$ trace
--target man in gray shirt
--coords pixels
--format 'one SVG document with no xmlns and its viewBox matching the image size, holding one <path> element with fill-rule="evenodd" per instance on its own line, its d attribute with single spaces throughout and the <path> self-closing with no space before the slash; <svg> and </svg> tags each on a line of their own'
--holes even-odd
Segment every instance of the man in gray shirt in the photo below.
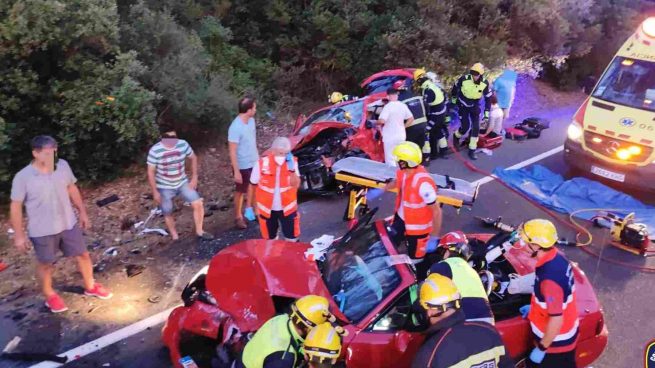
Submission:
<svg viewBox="0 0 655 368">
<path fill-rule="evenodd" d="M 63 300 L 52 288 L 52 275 L 57 257 L 57 250 L 61 250 L 66 257 L 75 257 L 84 282 L 85 294 L 107 300 L 113 295 L 100 284 L 94 281 L 92 263 L 86 247 L 81 228 L 86 229 L 90 228 L 90 222 L 79 189 L 75 184 L 77 180 L 66 161 L 56 159 L 57 144 L 53 137 L 47 136 L 37 136 L 31 142 L 32 152 L 34 159 L 30 164 L 17 173 L 12 182 L 10 213 L 11 225 L 15 231 L 14 244 L 21 252 L 28 252 L 29 246 L 23 223 L 23 206 L 25 206 L 28 219 L 27 233 L 33 245 L 38 263 L 37 272 L 46 301 L 46 305 L 53 313 L 66 312 L 67 308 Z M 79 226 L 72 205 L 79 210 Z"/>
</svg>

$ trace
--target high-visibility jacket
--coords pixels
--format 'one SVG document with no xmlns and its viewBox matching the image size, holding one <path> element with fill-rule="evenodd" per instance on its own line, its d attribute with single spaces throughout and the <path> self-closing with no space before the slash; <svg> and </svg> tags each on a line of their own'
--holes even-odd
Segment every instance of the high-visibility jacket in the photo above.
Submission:
<svg viewBox="0 0 655 368">
<path fill-rule="evenodd" d="M 535 273 L 535 284 L 531 302 L 530 312 L 528 317 L 534 337 L 539 342 L 543 337 L 550 317 L 547 305 L 548 295 L 542 295 L 541 284 L 547 280 L 555 282 L 563 291 L 563 300 L 562 311 L 563 323 L 558 334 L 549 348 L 549 352 L 566 352 L 574 349 L 577 340 L 579 323 L 577 307 L 573 269 L 569 261 L 557 250 L 552 250 L 537 261 Z"/>
<path fill-rule="evenodd" d="M 482 321 L 494 324 L 494 317 L 488 301 L 488 297 L 478 273 L 463 259 L 458 257 L 450 257 L 443 262 L 449 266 L 451 275 L 443 275 L 451 278 L 459 291 L 462 298 L 462 308 L 466 316 L 466 321 Z"/>
<path fill-rule="evenodd" d="M 301 348 L 304 341 L 298 334 L 290 320 L 289 315 L 283 314 L 274 317 L 265 323 L 245 346 L 241 359 L 242 364 L 247 368 L 265 368 L 267 360 L 282 360 L 286 362 L 293 362 L 293 365 L 289 364 L 288 367 L 296 367 L 304 360 L 301 352 Z"/>
<path fill-rule="evenodd" d="M 477 107 L 481 98 L 485 98 L 485 106 L 484 111 L 489 111 L 491 106 L 490 102 L 490 98 L 492 94 L 489 83 L 484 76 L 480 76 L 480 79 L 476 82 L 471 74 L 467 74 L 462 76 L 461 76 L 453 87 L 451 93 L 451 98 L 462 107 L 468 108 Z"/>
<path fill-rule="evenodd" d="M 460 310 L 431 326 L 424 332 L 426 339 L 415 355 L 411 368 L 467 368 L 471 367 L 482 368 L 514 368 L 514 365 L 499 333 L 494 326 L 487 323 L 465 321 L 464 311 Z"/>
<path fill-rule="evenodd" d="M 429 115 L 440 115 L 446 113 L 446 98 L 443 90 L 430 80 L 427 80 L 422 83 L 421 87 L 421 93 L 424 98 L 424 102 Z M 426 93 L 428 90 L 432 92 L 426 95 Z"/>
<path fill-rule="evenodd" d="M 420 165 L 410 170 L 398 170 L 396 178 L 399 188 L 399 192 L 396 198 L 395 210 L 397 213 L 401 205 L 403 208 L 403 219 L 405 223 L 405 233 L 408 235 L 425 235 L 431 233 L 433 224 L 433 209 L 425 203 L 419 192 L 420 186 L 424 183 L 428 183 L 437 191 L 436 185 L 433 179 L 424 167 Z M 416 254 L 420 253 L 418 249 Z"/>
<path fill-rule="evenodd" d="M 274 198 L 275 188 L 279 186 L 279 191 L 281 199 L 282 211 L 286 217 L 297 210 L 297 188 L 291 185 L 291 177 L 296 174 L 289 169 L 287 162 L 279 166 L 275 160 L 273 154 L 262 157 L 259 162 L 260 178 L 255 192 L 257 205 L 260 215 L 266 218 L 270 218 Z M 297 160 L 294 156 L 294 163 L 293 167 L 297 169 Z M 276 174 L 278 167 L 280 168 L 279 179 Z"/>
<path fill-rule="evenodd" d="M 414 96 L 401 101 L 408 107 L 414 118 L 412 122 L 404 126 L 407 128 L 417 125 L 422 124 L 427 122 L 428 120 L 426 116 L 426 112 L 425 107 L 423 103 L 423 98 L 420 96 Z"/>
</svg>

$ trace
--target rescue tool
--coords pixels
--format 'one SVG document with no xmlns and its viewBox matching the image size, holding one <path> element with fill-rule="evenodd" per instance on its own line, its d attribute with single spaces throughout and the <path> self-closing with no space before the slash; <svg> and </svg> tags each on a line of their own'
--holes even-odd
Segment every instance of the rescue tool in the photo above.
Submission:
<svg viewBox="0 0 655 368">
<path fill-rule="evenodd" d="M 349 201 L 344 216 L 344 221 L 353 220 L 358 210 L 360 216 L 368 212 L 367 197 L 368 191 L 373 188 L 383 189 L 386 184 L 395 179 L 397 168 L 379 162 L 357 157 L 349 157 L 338 161 L 332 167 L 335 177 L 342 189 L 349 191 Z M 446 204 L 459 209 L 465 206 L 471 207 L 477 198 L 479 186 L 461 179 L 453 178 L 447 175 L 431 174 L 438 188 L 437 201 L 442 205 Z"/>
<path fill-rule="evenodd" d="M 610 244 L 615 247 L 637 255 L 645 256 L 648 252 L 652 241 L 649 235 L 648 229 L 646 225 L 641 223 L 634 223 L 635 214 L 631 213 L 624 217 L 614 213 L 608 212 L 602 212 L 591 220 L 595 226 L 610 229 L 611 240 Z"/>
</svg>

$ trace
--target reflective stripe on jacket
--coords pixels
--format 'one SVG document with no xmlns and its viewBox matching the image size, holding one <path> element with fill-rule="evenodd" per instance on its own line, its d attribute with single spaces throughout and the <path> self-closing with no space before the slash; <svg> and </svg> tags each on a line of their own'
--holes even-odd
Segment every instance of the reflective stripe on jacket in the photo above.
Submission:
<svg viewBox="0 0 655 368">
<path fill-rule="evenodd" d="M 436 185 L 433 179 L 423 166 L 419 165 L 418 167 L 411 169 L 411 173 L 406 174 L 407 170 L 398 170 L 396 180 L 399 187 L 399 192 L 396 198 L 395 212 L 398 212 L 399 207 L 403 205 L 403 219 L 405 223 L 405 231 L 407 235 L 422 235 L 431 234 L 433 223 L 433 210 L 424 200 L 420 194 L 420 186 L 424 183 L 428 183 L 437 191 Z M 425 253 L 425 249 L 417 250 L 417 257 L 422 257 Z"/>
<path fill-rule="evenodd" d="M 449 265 L 452 273 L 452 279 L 460 293 L 462 300 L 462 307 L 468 321 L 475 320 L 483 320 L 494 324 L 494 317 L 488 301 L 488 297 L 485 290 L 479 275 L 475 271 L 464 259 L 457 257 L 450 257 L 443 262 Z"/>
<path fill-rule="evenodd" d="M 292 171 L 290 171 L 286 162 L 279 166 L 275 161 L 273 155 L 268 155 L 259 160 L 260 179 L 255 192 L 257 207 L 260 214 L 266 218 L 270 218 L 273 203 L 274 199 L 275 187 L 279 186 L 282 209 L 285 217 L 297 210 L 297 188 L 291 185 L 291 176 L 296 174 Z M 278 166 L 280 168 L 279 183 L 276 181 L 276 175 Z M 298 168 L 297 160 L 294 156 L 294 167 Z"/>
<path fill-rule="evenodd" d="M 440 115 L 446 112 L 446 97 L 444 91 L 440 88 L 433 82 L 427 79 L 421 86 L 421 92 L 424 98 L 425 105 L 429 115 Z M 434 98 L 430 100 L 427 99 L 426 92 L 428 89 L 434 94 Z"/>
<path fill-rule="evenodd" d="M 550 317 L 547 303 L 548 295 L 543 295 L 541 291 L 541 283 L 547 280 L 555 282 L 563 291 L 563 302 L 562 311 L 563 323 L 559 333 L 555 338 L 549 350 L 552 348 L 562 352 L 574 349 L 577 340 L 579 323 L 578 316 L 573 269 L 569 261 L 557 250 L 553 250 L 537 262 L 537 266 L 535 272 L 535 280 L 534 291 L 532 296 L 530 312 L 528 317 L 534 337 L 538 342 L 543 337 Z"/>
<path fill-rule="evenodd" d="M 287 354 L 292 354 L 294 357 L 294 367 L 303 359 L 300 355 L 300 351 L 303 340 L 297 333 L 292 325 L 288 314 L 282 314 L 274 317 L 268 321 L 258 330 L 250 341 L 245 346 L 241 359 L 243 365 L 247 368 L 264 368 L 264 363 L 267 357 L 282 352 L 281 358 L 285 359 Z"/>
<path fill-rule="evenodd" d="M 490 83 L 482 75 L 477 83 L 473 78 L 471 74 L 466 74 L 459 78 L 452 90 L 451 93 L 452 98 L 456 98 L 459 105 L 469 108 L 478 106 L 480 99 L 484 97 L 485 101 L 485 111 L 490 111 L 490 98 L 492 94 L 490 87 Z"/>
<path fill-rule="evenodd" d="M 416 354 L 411 366 L 413 368 L 469 368 L 473 367 L 488 368 L 513 368 L 514 365 L 497 330 L 490 324 L 482 322 L 472 322 L 464 321 L 464 313 L 460 309 L 452 315 L 432 326 L 426 332 L 427 338 Z"/>
</svg>

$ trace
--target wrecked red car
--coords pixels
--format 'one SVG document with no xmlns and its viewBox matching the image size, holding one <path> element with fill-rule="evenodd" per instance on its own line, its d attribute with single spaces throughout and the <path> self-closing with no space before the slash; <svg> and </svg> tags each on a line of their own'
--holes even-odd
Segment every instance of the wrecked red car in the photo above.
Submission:
<svg viewBox="0 0 655 368">
<path fill-rule="evenodd" d="M 384 221 L 370 223 L 364 220 L 331 246 L 322 261 L 309 261 L 303 256 L 309 244 L 269 240 L 247 240 L 220 251 L 211 261 L 208 268 L 194 277 L 182 293 L 184 305 L 173 310 L 163 329 L 162 337 L 175 367 L 180 367 L 179 358 L 189 356 L 201 367 L 221 367 L 237 358 L 251 335 L 274 315 L 288 312 L 290 304 L 297 298 L 309 294 L 327 296 L 337 320 L 349 333 L 344 339 L 343 358 L 347 367 L 409 367 L 414 355 L 425 338 L 414 323 L 412 301 L 416 298 L 417 284 L 413 267 L 399 250 L 403 245 L 396 243 Z M 531 334 L 528 321 L 520 317 L 519 308 L 529 302 L 530 294 L 510 294 L 499 287 L 513 274 L 523 275 L 533 272 L 535 261 L 523 248 L 511 247 L 506 253 L 487 265 L 482 272 L 497 326 L 513 359 L 517 362 L 525 358 L 531 346 Z M 576 354 L 578 366 L 587 366 L 600 356 L 607 344 L 608 332 L 604 323 L 603 313 L 590 283 L 584 273 L 574 264 L 578 309 L 580 313 L 580 336 Z M 507 234 L 469 234 L 475 257 L 479 257 L 507 241 Z"/>
<path fill-rule="evenodd" d="M 340 159 L 351 156 L 368 158 L 380 162 L 384 160 L 384 154 L 381 133 L 374 123 L 384 104 L 387 89 L 397 80 L 407 80 L 407 84 L 410 88 L 413 69 L 395 69 L 374 74 L 362 82 L 361 86 L 365 92 L 365 97 L 325 107 L 316 111 L 307 117 L 298 116 L 290 139 L 293 145 L 293 153 L 298 159 L 302 182 L 300 190 L 305 193 L 318 194 L 332 194 L 336 188 L 334 178 L 330 168 L 333 163 Z"/>
</svg>

